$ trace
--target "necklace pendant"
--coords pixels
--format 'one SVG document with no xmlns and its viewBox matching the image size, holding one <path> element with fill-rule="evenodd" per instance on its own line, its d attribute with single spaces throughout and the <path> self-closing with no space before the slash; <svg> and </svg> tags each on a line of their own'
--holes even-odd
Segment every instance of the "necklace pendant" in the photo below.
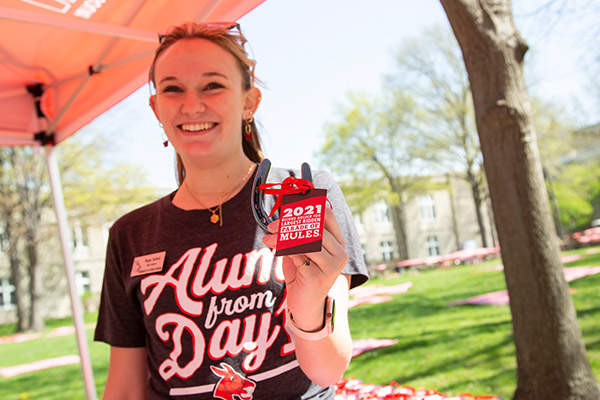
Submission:
<svg viewBox="0 0 600 400">
<path fill-rule="evenodd" d="M 216 224 L 218 223 L 220 219 L 218 214 L 214 213 L 216 214 L 212 214 L 210 218 L 211 223 Z"/>
</svg>

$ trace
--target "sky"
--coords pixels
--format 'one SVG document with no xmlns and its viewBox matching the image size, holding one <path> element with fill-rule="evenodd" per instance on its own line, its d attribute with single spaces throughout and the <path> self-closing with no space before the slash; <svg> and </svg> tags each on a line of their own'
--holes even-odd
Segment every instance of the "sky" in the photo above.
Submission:
<svg viewBox="0 0 600 400">
<path fill-rule="evenodd" d="M 268 0 L 239 20 L 244 34 L 248 38 L 250 56 L 257 60 L 256 75 L 264 84 L 260 87 L 263 97 L 255 118 L 259 124 L 264 152 L 274 165 L 289 168 L 299 168 L 302 162 L 308 162 L 315 168 L 320 168 L 315 154 L 323 144 L 325 124 L 337 121 L 348 92 L 361 92 L 376 96 L 383 90 L 384 76 L 394 70 L 394 53 L 404 39 L 416 37 L 426 29 L 437 26 L 450 27 L 439 0 Z M 531 47 L 526 59 L 531 65 L 531 91 L 550 101 L 562 103 L 574 109 L 583 123 L 594 123 L 594 106 L 586 89 L 591 78 L 586 66 L 588 32 L 581 32 L 591 18 L 590 13 L 574 13 L 560 7 L 566 0 L 520 0 L 513 3 L 516 25 Z M 145 86 L 82 129 L 81 134 L 103 133 L 112 140 L 114 149 L 109 158 L 115 162 L 127 162 L 141 167 L 154 185 L 163 189 L 176 189 L 172 146 L 165 149 L 162 144 L 162 132 L 148 104 L 149 88 Z M 577 0 L 576 5 L 593 4 L 596 0 Z M 557 17 L 561 12 L 569 17 Z"/>
</svg>

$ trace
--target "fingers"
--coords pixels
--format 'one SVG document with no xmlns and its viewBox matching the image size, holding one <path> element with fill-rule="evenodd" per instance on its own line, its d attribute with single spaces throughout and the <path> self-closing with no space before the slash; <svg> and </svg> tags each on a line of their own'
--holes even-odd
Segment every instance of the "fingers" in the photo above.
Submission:
<svg viewBox="0 0 600 400">
<path fill-rule="evenodd" d="M 323 243 L 321 252 L 307 254 L 315 263 L 324 267 L 335 269 L 339 273 L 346 265 L 348 261 L 348 257 L 346 252 L 344 243 L 342 243 L 329 231 L 325 229 L 323 236 Z"/>
<path fill-rule="evenodd" d="M 268 227 L 270 233 L 277 233 L 279 229 L 279 226 L 280 220 L 278 219 L 269 224 Z"/>
<path fill-rule="evenodd" d="M 282 266 L 284 279 L 287 287 L 289 288 L 296 281 L 298 270 L 298 268 L 291 257 L 284 256 L 282 262 Z"/>
<path fill-rule="evenodd" d="M 276 249 L 277 239 L 277 235 L 279 228 L 279 220 L 274 221 L 268 225 L 268 227 L 270 234 L 265 235 L 262 239 L 264 244 L 272 249 Z"/>
<path fill-rule="evenodd" d="M 296 266 L 295 264 L 296 268 L 306 267 L 310 267 L 312 264 L 310 260 L 310 259 L 306 258 L 301 264 L 297 265 Z"/>
<path fill-rule="evenodd" d="M 325 212 L 324 230 L 331 232 L 336 241 L 340 243 L 343 248 L 346 246 L 345 239 L 332 209 L 326 207 Z"/>
</svg>

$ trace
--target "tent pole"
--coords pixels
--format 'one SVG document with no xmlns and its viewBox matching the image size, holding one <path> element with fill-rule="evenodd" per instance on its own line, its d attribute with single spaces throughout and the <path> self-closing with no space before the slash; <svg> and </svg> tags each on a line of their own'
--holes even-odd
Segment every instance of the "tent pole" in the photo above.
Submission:
<svg viewBox="0 0 600 400">
<path fill-rule="evenodd" d="M 64 200 L 57 163 L 54 155 L 53 146 L 45 145 L 46 161 L 57 220 L 62 249 L 63 256 L 71 301 L 73 318 L 75 326 L 78 345 L 80 355 L 81 367 L 84 380 L 86 395 L 86 400 L 97 400 L 93 374 L 87 339 L 85 331 L 81 301 L 76 289 L 74 264 L 73 263 L 70 245 L 68 225 Z"/>
</svg>

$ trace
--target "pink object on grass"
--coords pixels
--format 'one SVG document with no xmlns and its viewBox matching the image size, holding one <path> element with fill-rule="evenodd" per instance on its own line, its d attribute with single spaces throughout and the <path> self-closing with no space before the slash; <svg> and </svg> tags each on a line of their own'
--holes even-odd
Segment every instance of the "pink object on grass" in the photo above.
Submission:
<svg viewBox="0 0 600 400">
<path fill-rule="evenodd" d="M 369 285 L 355 288 L 350 291 L 350 298 L 348 306 L 350 308 L 363 304 L 377 304 L 393 300 L 390 295 L 405 293 L 412 287 L 412 282 L 406 282 L 404 283 L 392 286 L 374 285 Z"/>
<path fill-rule="evenodd" d="M 503 290 L 484 294 L 467 299 L 449 303 L 450 306 L 465 305 L 469 304 L 472 305 L 509 305 L 509 296 L 507 290 Z M 588 276 L 600 273 L 600 266 L 594 267 L 573 267 L 563 268 L 565 279 L 568 282 Z"/>
<path fill-rule="evenodd" d="M 26 373 L 55 367 L 79 363 L 80 361 L 79 356 L 73 355 L 68 355 L 59 357 L 41 360 L 35 362 L 8 367 L 0 368 L 0 376 L 7 378 Z"/>
<path fill-rule="evenodd" d="M 371 338 L 367 339 L 363 339 L 353 340 L 353 349 L 352 358 L 367 351 L 379 348 L 386 347 L 394 345 L 398 342 L 397 340 L 387 339 L 378 339 Z"/>
</svg>

